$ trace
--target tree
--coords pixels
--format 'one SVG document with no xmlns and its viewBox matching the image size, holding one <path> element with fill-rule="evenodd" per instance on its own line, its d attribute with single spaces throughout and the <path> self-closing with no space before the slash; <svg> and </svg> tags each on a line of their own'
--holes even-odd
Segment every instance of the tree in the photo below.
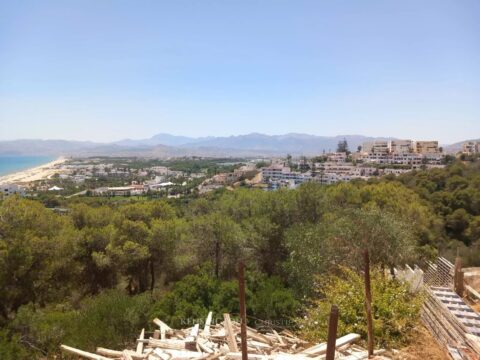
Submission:
<svg viewBox="0 0 480 360">
<path fill-rule="evenodd" d="M 107 248 L 107 255 L 112 258 L 119 267 L 121 271 L 128 279 L 128 291 L 133 294 L 139 293 L 147 290 L 148 286 L 148 277 L 150 273 L 149 268 L 149 261 L 151 257 L 150 248 L 151 234 L 150 230 L 143 221 L 134 221 L 126 219 L 121 222 L 114 238 Z"/>
<path fill-rule="evenodd" d="M 337 148 L 337 152 L 341 152 L 349 154 L 350 153 L 349 151 L 348 144 L 345 138 L 344 139 L 338 142 Z"/>
<path fill-rule="evenodd" d="M 290 167 L 292 167 L 292 156 L 291 154 L 287 154 L 286 161 L 287 159 L 287 165 Z"/>
<path fill-rule="evenodd" d="M 403 265 L 413 258 L 416 244 L 415 237 L 410 225 L 391 213 L 373 208 L 371 209 L 349 209 L 327 214 L 322 222 L 312 225 L 299 225 L 293 227 L 287 231 L 287 247 L 290 253 L 286 266 L 290 279 L 290 283 L 299 291 L 310 295 L 313 290 L 314 276 L 334 269 L 341 265 L 361 269 L 363 265 L 361 253 L 368 248 L 373 266 L 377 266 L 390 268 L 396 265 Z"/>
<path fill-rule="evenodd" d="M 465 209 L 461 208 L 456 210 L 451 214 L 446 216 L 446 227 L 455 238 L 459 240 L 463 240 L 464 239 L 463 235 L 464 231 L 468 228 L 470 221 L 470 216 Z"/>
<path fill-rule="evenodd" d="M 162 220 L 156 220 L 152 223 L 150 249 L 151 258 L 149 263 L 151 280 L 150 289 L 154 289 L 157 270 L 159 270 L 166 275 L 166 280 L 173 277 L 176 268 L 178 256 L 176 250 L 181 247 L 183 242 L 185 241 L 184 237 L 188 234 L 187 224 L 184 219 L 176 219 Z"/>
<path fill-rule="evenodd" d="M 227 276 L 227 277 L 235 272 L 236 260 L 241 257 L 244 250 L 244 238 L 240 226 L 229 218 L 219 213 L 214 213 L 193 219 L 190 226 L 190 232 L 192 239 L 192 245 L 199 264 L 210 261 L 214 264 L 214 273 L 216 277 Z"/>
</svg>

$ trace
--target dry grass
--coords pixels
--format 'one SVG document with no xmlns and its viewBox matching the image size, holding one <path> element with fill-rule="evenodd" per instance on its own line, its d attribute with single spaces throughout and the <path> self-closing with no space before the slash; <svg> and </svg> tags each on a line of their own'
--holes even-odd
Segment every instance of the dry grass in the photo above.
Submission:
<svg viewBox="0 0 480 360">
<path fill-rule="evenodd" d="M 422 325 L 418 325 L 412 337 L 412 341 L 408 347 L 402 349 L 391 358 L 397 360 L 451 360 L 451 359 L 445 350 L 439 345 L 426 328 Z"/>
</svg>

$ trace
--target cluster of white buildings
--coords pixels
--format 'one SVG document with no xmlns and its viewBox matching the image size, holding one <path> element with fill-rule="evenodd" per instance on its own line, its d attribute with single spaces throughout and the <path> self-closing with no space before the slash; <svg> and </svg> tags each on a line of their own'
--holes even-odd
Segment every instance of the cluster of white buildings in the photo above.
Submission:
<svg viewBox="0 0 480 360">
<path fill-rule="evenodd" d="M 366 163 L 387 164 L 407 165 L 416 166 L 426 164 L 441 165 L 444 157 L 443 151 L 439 146 L 438 141 L 420 141 L 404 140 L 378 141 L 371 142 L 365 142 L 362 146 L 361 150 L 352 156 L 354 160 Z"/>
<path fill-rule="evenodd" d="M 364 167 L 356 166 L 351 163 L 329 162 L 323 163 L 316 163 L 313 171 L 311 170 L 304 172 L 292 171 L 290 167 L 282 163 L 275 163 L 267 167 L 261 169 L 263 182 L 268 184 L 275 188 L 282 186 L 293 188 L 303 183 L 311 181 L 323 184 L 332 184 L 341 181 L 350 181 L 354 179 L 367 179 L 379 170 L 373 167 Z"/>
<path fill-rule="evenodd" d="M 325 155 L 325 162 L 317 162 L 309 166 L 309 170 L 304 172 L 294 171 L 282 161 L 277 162 L 261 169 L 263 182 L 270 185 L 274 188 L 280 186 L 295 187 L 307 181 L 318 182 L 322 184 L 331 184 L 342 181 L 351 181 L 357 179 L 367 180 L 372 177 L 390 174 L 399 175 L 414 169 L 424 168 L 443 167 L 444 154 L 436 141 L 390 140 L 392 141 L 377 141 L 364 143 L 360 151 L 350 155 L 343 152 L 330 153 Z"/>
<path fill-rule="evenodd" d="M 391 140 L 387 141 L 379 140 L 375 140 L 377 141 L 363 143 L 362 147 L 361 152 L 368 153 L 405 153 L 428 154 L 432 154 L 439 153 L 442 151 L 439 147 L 438 141 L 424 141 L 402 140 Z"/>
<path fill-rule="evenodd" d="M 290 187 L 295 187 L 295 186 L 311 180 L 312 178 L 312 172 L 308 171 L 303 173 L 301 172 L 292 171 L 290 167 L 282 163 L 275 163 L 267 167 L 264 167 L 261 169 L 263 182 L 267 183 L 276 184 L 284 183 Z"/>
<path fill-rule="evenodd" d="M 73 163 L 67 163 L 60 166 L 59 171 L 59 177 L 64 180 L 70 180 L 79 185 L 89 179 L 96 178 L 127 178 L 131 176 L 148 176 L 149 172 L 144 169 L 132 169 L 127 166 L 116 166 L 113 164 L 102 164 L 104 163 L 91 164 Z"/>
</svg>

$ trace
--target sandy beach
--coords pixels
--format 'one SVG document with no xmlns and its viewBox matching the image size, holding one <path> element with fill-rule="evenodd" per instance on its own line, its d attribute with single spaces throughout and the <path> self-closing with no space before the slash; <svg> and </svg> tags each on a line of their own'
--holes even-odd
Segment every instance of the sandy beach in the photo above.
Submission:
<svg viewBox="0 0 480 360">
<path fill-rule="evenodd" d="M 66 158 L 61 156 L 60 158 L 45 164 L 39 166 L 3 176 L 0 177 L 0 184 L 11 183 L 19 184 L 23 184 L 39 180 L 46 179 L 59 172 L 57 166 L 65 162 Z"/>
</svg>

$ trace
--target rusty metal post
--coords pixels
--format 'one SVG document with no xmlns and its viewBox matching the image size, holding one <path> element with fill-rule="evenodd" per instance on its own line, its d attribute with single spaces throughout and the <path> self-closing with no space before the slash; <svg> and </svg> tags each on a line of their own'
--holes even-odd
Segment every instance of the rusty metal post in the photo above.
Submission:
<svg viewBox="0 0 480 360">
<path fill-rule="evenodd" d="M 245 265 L 243 261 L 241 261 L 238 266 L 239 278 L 238 276 L 239 282 L 239 289 L 240 311 L 241 333 L 241 342 L 242 360 L 248 360 L 247 340 L 246 317 L 246 309 L 245 286 Z"/>
<path fill-rule="evenodd" d="M 337 305 L 332 305 L 329 319 L 328 330 L 327 341 L 326 360 L 335 360 L 336 339 L 337 335 L 338 317 L 338 309 Z"/>
<path fill-rule="evenodd" d="M 371 305 L 372 301 L 371 292 L 370 271 L 370 267 L 369 254 L 368 250 L 365 250 L 364 255 L 365 269 L 364 273 L 365 277 L 365 304 L 367 320 L 367 327 L 368 341 L 367 339 L 368 359 L 373 355 L 374 346 L 373 335 L 373 325 Z"/>
</svg>

